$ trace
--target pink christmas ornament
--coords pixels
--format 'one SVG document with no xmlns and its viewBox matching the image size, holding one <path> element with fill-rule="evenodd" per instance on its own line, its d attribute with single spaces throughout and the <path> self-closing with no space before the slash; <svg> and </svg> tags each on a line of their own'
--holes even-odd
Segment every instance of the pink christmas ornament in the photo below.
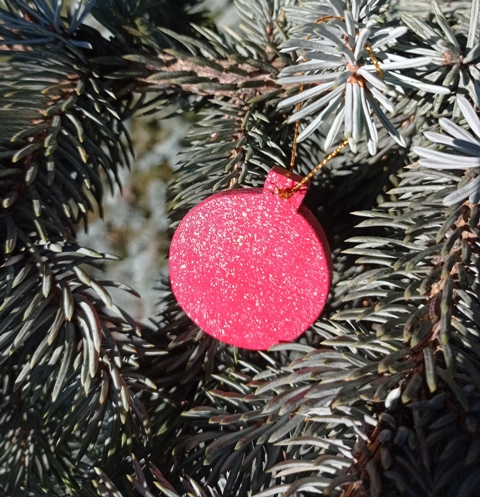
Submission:
<svg viewBox="0 0 480 497">
<path fill-rule="evenodd" d="M 318 317 L 325 305 L 331 282 L 331 256 L 325 235 L 319 223 L 310 211 L 301 204 L 306 193 L 306 185 L 287 199 L 281 197 L 277 191 L 294 187 L 303 178 L 276 166 L 268 175 L 263 189 L 259 188 L 231 190 L 212 195 L 189 212 L 177 228 L 171 244 L 169 265 L 171 285 L 176 299 L 189 317 L 208 334 L 225 343 L 252 350 L 264 350 L 280 342 L 289 342 L 301 335 Z"/>
</svg>

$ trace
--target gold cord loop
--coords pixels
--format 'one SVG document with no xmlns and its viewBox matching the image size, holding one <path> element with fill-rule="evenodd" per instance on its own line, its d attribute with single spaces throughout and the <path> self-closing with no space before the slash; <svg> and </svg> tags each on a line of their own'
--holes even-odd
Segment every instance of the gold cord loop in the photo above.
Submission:
<svg viewBox="0 0 480 497">
<path fill-rule="evenodd" d="M 295 165 L 296 156 L 297 152 L 297 138 L 298 140 L 300 122 L 298 119 L 295 124 L 295 127 L 293 140 L 291 157 L 290 162 L 290 171 L 293 172 Z M 302 106 L 302 102 L 298 102 L 296 110 L 297 112 L 301 110 Z M 304 88 L 304 84 L 300 85 L 299 93 L 303 92 Z"/>
<path fill-rule="evenodd" d="M 383 79 L 383 74 L 378 60 L 374 54 L 372 49 L 371 48 L 368 44 L 365 44 L 365 48 L 369 55 L 375 67 L 377 73 L 380 78 Z"/>
<path fill-rule="evenodd" d="M 316 22 L 317 24 L 321 24 L 321 23 L 336 19 L 344 22 L 345 20 L 345 18 L 340 16 L 326 16 L 319 18 Z"/>
<path fill-rule="evenodd" d="M 291 197 L 293 194 L 299 190 L 322 168 L 331 160 L 338 155 L 343 148 L 349 144 L 347 139 L 341 144 L 332 152 L 306 176 L 296 185 L 292 188 L 283 190 L 279 190 L 278 194 L 279 194 L 281 198 L 287 199 Z"/>
</svg>

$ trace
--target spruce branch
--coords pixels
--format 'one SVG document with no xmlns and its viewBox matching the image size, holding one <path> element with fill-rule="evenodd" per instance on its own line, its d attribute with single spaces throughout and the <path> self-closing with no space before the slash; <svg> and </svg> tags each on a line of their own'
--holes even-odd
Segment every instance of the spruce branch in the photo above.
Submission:
<svg viewBox="0 0 480 497">
<path fill-rule="evenodd" d="M 468 299 L 468 306 L 477 306 L 468 289 L 473 283 L 471 256 L 476 237 L 477 207 L 467 203 L 457 208 L 440 208 L 444 186 L 452 175 L 416 169 L 403 175 L 403 181 L 389 193 L 398 196 L 372 212 L 361 213 L 377 219 L 376 227 L 383 226 L 388 239 L 377 236 L 353 238 L 356 247 L 348 251 L 360 256 L 357 263 L 373 268 L 350 280 L 346 301 L 356 302 L 360 298 L 372 299 L 372 303 L 362 308 L 355 306 L 333 316 L 338 337 L 324 341 L 323 345 L 378 352 L 377 367 L 372 370 L 371 387 L 362 394 L 362 398 L 386 409 L 379 417 L 381 452 L 386 453 L 379 459 L 372 450 L 367 467 L 369 488 L 379 496 L 392 488 L 411 496 L 423 492 L 440 493 L 449 490 L 455 492 L 472 492 L 472 474 L 478 469 L 463 460 L 454 466 L 456 474 L 462 467 L 463 477 L 457 480 L 453 471 L 445 473 L 446 464 L 452 464 L 450 449 L 457 439 L 464 439 L 469 429 L 465 422 L 470 404 L 477 396 L 474 377 L 477 361 L 457 343 L 471 343 L 471 352 L 475 349 L 476 336 L 467 332 L 477 327 L 464 310 L 463 299 Z M 349 332 L 344 326 L 353 320 L 364 325 L 362 335 Z M 407 446 L 406 437 L 414 437 L 422 449 L 417 455 Z M 435 467 L 432 454 L 443 452 L 446 463 Z M 392 262 L 391 249 L 397 244 L 405 254 Z M 358 488 L 353 482 L 342 495 L 354 495 Z M 420 426 L 418 420 L 429 408 L 431 413 Z M 451 420 L 451 424 L 434 423 L 441 416 Z M 320 325 L 327 333 L 333 328 L 325 323 Z M 399 426 L 402 411 L 407 415 Z M 372 226 L 366 221 L 359 226 Z M 361 467 L 356 464 L 357 470 L 361 476 Z M 414 471 L 413 467 L 420 467 L 422 471 Z"/>
<path fill-rule="evenodd" d="M 149 436 L 149 428 L 143 406 L 139 403 L 138 392 L 156 390 L 155 386 L 148 378 L 136 372 L 139 358 L 161 352 L 138 336 L 139 327 L 126 313 L 114 305 L 106 287 L 111 286 L 128 288 L 115 282 L 97 281 L 89 276 L 84 265 L 94 265 L 103 259 L 101 255 L 72 245 L 51 244 L 37 248 L 44 266 L 44 278 L 38 278 L 38 269 L 28 255 L 11 260 L 2 269 L 0 321 L 3 329 L 0 350 L 0 362 L 13 368 L 6 378 L 1 392 L 5 402 L 1 411 L 7 418 L 2 425 L 7 431 L 16 429 L 11 425 L 32 402 L 38 407 L 32 415 L 41 417 L 32 423 L 47 434 L 45 441 L 40 443 L 40 450 L 45 451 L 45 455 L 33 454 L 24 470 L 17 474 L 18 482 L 6 482 L 6 488 L 13 488 L 21 482 L 26 485 L 33 467 L 44 467 L 40 473 L 33 471 L 40 482 L 58 454 L 52 449 L 70 439 L 80 438 L 75 456 L 77 463 L 97 439 L 104 440 L 103 454 L 114 453 L 119 447 L 132 445 L 132 436 L 137 442 Z M 8 468 L 15 464 L 13 456 L 21 444 L 4 436 L 5 462 Z M 120 430 L 120 425 L 130 435 L 119 439 L 113 435 Z M 66 449 L 65 456 L 70 466 L 75 465 L 73 456 Z M 16 276 L 10 279 L 4 273 Z"/>
<path fill-rule="evenodd" d="M 243 184 L 256 185 L 269 164 L 283 165 L 291 143 L 290 132 L 283 127 L 284 116 L 277 113 L 275 107 L 282 89 L 276 82 L 279 68 L 288 63 L 289 59 L 280 53 L 275 43 L 284 36 L 286 22 L 280 4 L 271 8 L 262 0 L 261 18 L 244 14 L 245 24 L 235 38 L 197 27 L 202 39 L 194 39 L 165 31 L 190 51 L 166 49 L 158 53 L 155 59 L 134 55 L 125 56 L 128 60 L 142 62 L 151 74 L 148 78 L 138 77 L 141 91 L 158 93 L 166 104 L 171 104 L 170 96 L 195 97 L 193 101 L 196 106 L 200 96 L 204 117 L 192 130 L 189 138 L 191 148 L 185 156 L 182 177 L 173 185 L 170 205 L 176 219 L 204 197 L 191 195 L 193 188 L 203 196 L 208 191 L 214 191 L 226 187 L 237 187 Z M 267 47 L 259 45 L 245 45 L 246 35 L 253 32 L 257 38 L 268 42 Z M 198 178 L 205 177 L 204 189 L 199 189 Z"/>
<path fill-rule="evenodd" d="M 299 135 L 299 141 L 316 131 L 327 118 L 331 118 L 333 123 L 324 145 L 326 149 L 330 147 L 343 126 L 343 136 L 348 139 L 353 152 L 357 152 L 357 145 L 366 131 L 368 150 L 372 155 L 376 155 L 378 134 L 372 115 L 376 115 L 381 124 L 400 145 L 405 147 L 406 143 L 397 129 L 386 116 L 382 108 L 394 114 L 396 98 L 405 93 L 404 88 L 443 94 L 450 92 L 447 88 L 413 78 L 407 74 L 410 69 L 431 65 L 435 60 L 427 57 L 402 58 L 390 55 L 391 49 L 397 38 L 407 33 L 405 27 L 392 25 L 380 16 L 378 11 L 385 7 L 384 2 L 369 1 L 362 3 L 352 4 L 351 8 L 342 1 L 343 9 L 337 4 L 326 2 L 317 12 L 307 6 L 294 13 L 294 33 L 286 45 L 285 50 L 299 52 L 297 65 L 289 66 L 282 71 L 279 83 L 306 85 L 305 89 L 281 102 L 282 108 L 302 102 L 304 106 L 291 115 L 289 122 L 311 117 L 309 122 Z"/>
<path fill-rule="evenodd" d="M 223 33 L 202 26 L 192 25 L 198 37 L 182 35 L 161 27 L 160 31 L 169 38 L 171 47 L 157 47 L 155 57 L 138 54 L 125 55 L 125 59 L 142 64 L 142 71 L 147 70 L 147 75 L 138 75 L 139 90 L 145 92 L 192 95 L 213 97 L 218 99 L 227 97 L 236 102 L 246 102 L 255 97 L 268 95 L 280 89 L 275 79 L 280 69 L 289 62 L 289 58 L 281 54 L 278 48 L 278 40 L 285 38 L 286 22 L 280 3 L 271 8 L 268 1 L 263 0 L 255 7 L 258 17 L 246 11 L 240 13 L 244 21 L 240 26 L 239 32 L 230 31 Z M 242 7 L 241 1 L 238 5 L 239 12 Z M 252 38 L 259 42 L 253 43 Z"/>
<path fill-rule="evenodd" d="M 248 59 L 242 62 L 235 60 L 221 59 L 219 54 L 212 54 L 212 59 L 202 60 L 198 53 L 193 55 L 176 50 L 166 49 L 154 59 L 140 59 L 134 56 L 125 56 L 125 59 L 146 62 L 145 68 L 152 74 L 145 78 L 138 78 L 139 83 L 144 83 L 151 90 L 157 87 L 167 92 L 175 90 L 188 94 L 218 98 L 225 97 L 247 101 L 262 93 L 271 93 L 279 89 L 275 79 L 277 72 L 274 65 L 270 67 Z"/>
<path fill-rule="evenodd" d="M 198 10 L 199 0 L 180 0 L 173 2 L 166 0 L 158 0 L 154 1 L 146 0 L 129 1 L 117 0 L 95 1 L 91 12 L 97 22 L 111 33 L 122 48 L 122 54 L 133 48 L 145 50 L 149 52 L 153 50 L 157 51 L 169 46 L 171 42 L 162 32 L 160 28 L 167 28 L 173 30 L 177 33 L 185 35 L 191 32 L 190 23 L 202 24 L 205 20 L 202 12 Z"/>
<path fill-rule="evenodd" d="M 412 150 L 421 157 L 419 163 L 423 167 L 451 170 L 463 170 L 467 167 L 464 177 L 458 179 L 458 190 L 454 191 L 445 197 L 444 201 L 445 205 L 453 205 L 464 201 L 468 197 L 470 202 L 475 205 L 480 199 L 480 180 L 477 175 L 477 168 L 480 164 L 480 121 L 475 110 L 468 100 L 462 96 L 457 97 L 458 106 L 474 135 L 468 132 L 462 127 L 448 119 L 442 118 L 438 121 L 441 127 L 448 135 L 441 134 L 436 132 L 425 132 L 425 137 L 434 143 L 440 145 L 456 153 L 452 153 L 417 147 Z"/>
<path fill-rule="evenodd" d="M 114 49 L 92 28 L 85 27 L 82 23 L 94 4 L 77 2 L 65 18 L 64 2 L 27 2 L 11 1 L 1 12 L 0 36 L 4 60 L 3 80 L 0 86 L 0 198 L 1 202 L 0 235 L 3 250 L 0 273 L 0 352 L 4 382 L 2 386 L 2 468 L 0 485 L 12 494 L 33 492 L 64 495 L 67 488 L 74 495 L 89 495 L 91 490 L 81 491 L 81 482 L 91 457 L 99 461 L 118 452 L 129 451 L 134 444 L 144 445 L 150 436 L 148 418 L 140 397 L 155 390 L 155 384 L 139 372 L 138 359 L 159 352 L 139 336 L 140 328 L 129 315 L 115 305 L 106 287 L 129 288 L 114 282 L 96 280 L 88 272 L 87 265 L 95 266 L 107 257 L 79 246 L 73 240 L 80 220 L 87 224 L 87 212 L 102 208 L 103 180 L 119 184 L 118 168 L 130 162 L 129 144 L 124 122 L 130 111 L 132 82 L 109 75 L 124 63 L 110 60 Z"/>
<path fill-rule="evenodd" d="M 108 83 L 97 78 L 87 66 L 86 59 L 61 48 L 55 53 L 41 45 L 34 50 L 17 52 L 7 51 L 10 61 L 4 72 L 5 77 L 0 92 L 0 126 L 3 132 L 0 148 L 3 175 L 0 193 L 4 212 L 11 225 L 27 231 L 25 224 L 36 228 L 45 242 L 52 236 L 66 239 L 75 233 L 75 226 L 80 219 L 87 223 L 86 211 L 94 209 L 94 202 L 101 211 L 103 188 L 102 170 L 113 189 L 113 181 L 118 182 L 118 166 L 128 163 L 129 154 L 122 138 L 126 136 L 119 114 L 125 114 L 125 102 L 117 101 Z"/>
<path fill-rule="evenodd" d="M 436 94 L 433 100 L 425 96 L 420 101 L 421 105 L 418 110 L 420 114 L 430 112 L 434 115 L 441 115 L 445 108 L 454 105 L 453 113 L 455 117 L 460 114 L 456 100 L 457 95 L 468 95 L 477 107 L 479 103 L 478 97 L 479 91 L 478 81 L 479 73 L 477 67 L 480 55 L 480 43 L 478 39 L 478 17 L 480 13 L 480 4 L 476 2 L 471 2 L 469 13 L 470 22 L 466 34 L 457 28 L 458 20 L 454 11 L 447 17 L 443 14 L 441 6 L 433 0 L 434 22 L 417 18 L 410 15 L 402 17 L 403 22 L 410 28 L 415 35 L 415 39 L 407 43 L 400 43 L 395 49 L 406 56 L 419 55 L 430 57 L 435 63 L 420 71 L 421 78 L 441 85 L 451 90 L 453 98 L 444 94 Z M 419 102 L 414 101 L 407 109 L 419 106 Z"/>
</svg>

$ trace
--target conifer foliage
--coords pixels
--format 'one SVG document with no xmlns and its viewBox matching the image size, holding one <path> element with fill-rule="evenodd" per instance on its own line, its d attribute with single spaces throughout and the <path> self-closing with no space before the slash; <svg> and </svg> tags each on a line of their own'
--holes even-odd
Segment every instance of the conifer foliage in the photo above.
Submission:
<svg viewBox="0 0 480 497">
<path fill-rule="evenodd" d="M 189 497 L 305 496 L 316 495 L 350 497 L 427 496 L 464 497 L 477 495 L 480 482 L 480 248 L 479 244 L 480 196 L 480 1 L 334 0 L 235 0 L 240 22 L 231 29 L 215 27 L 192 0 L 2 0 L 0 8 L 0 495 L 16 496 Z M 349 145 L 313 178 L 306 202 L 323 224 L 334 255 L 333 286 L 326 311 L 296 343 L 276 345 L 266 353 L 231 348 L 205 335 L 183 312 L 164 282 L 161 313 L 148 326 L 137 323 L 111 299 L 111 287 L 135 293 L 126 283 L 96 279 L 92 270 L 113 257 L 79 245 L 75 234 L 88 225 L 90 211 L 102 211 L 103 188 L 120 186 L 119 168 L 134 166 L 134 150 L 127 129 L 130 116 L 150 114 L 162 118 L 193 111 L 197 118 L 188 135 L 168 201 L 173 228 L 194 205 L 218 190 L 261 186 L 272 165 L 288 166 L 295 125 L 299 121 L 297 169 L 304 176 L 344 140 Z"/>
</svg>

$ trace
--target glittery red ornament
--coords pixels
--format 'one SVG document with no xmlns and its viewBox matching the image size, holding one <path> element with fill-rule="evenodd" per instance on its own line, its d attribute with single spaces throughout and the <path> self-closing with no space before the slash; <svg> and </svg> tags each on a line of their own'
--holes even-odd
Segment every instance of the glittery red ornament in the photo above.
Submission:
<svg viewBox="0 0 480 497">
<path fill-rule="evenodd" d="M 310 211 L 301 204 L 306 192 L 305 186 L 286 199 L 281 197 L 277 191 L 291 188 L 303 178 L 276 166 L 268 173 L 264 188 L 230 190 L 212 195 L 189 212 L 177 228 L 171 244 L 169 265 L 172 288 L 177 301 L 189 317 L 208 334 L 223 342 L 247 349 L 264 350 L 277 343 L 291 341 L 303 333 L 318 317 L 325 305 L 331 281 L 331 256 L 325 235 L 319 223 Z"/>
</svg>

